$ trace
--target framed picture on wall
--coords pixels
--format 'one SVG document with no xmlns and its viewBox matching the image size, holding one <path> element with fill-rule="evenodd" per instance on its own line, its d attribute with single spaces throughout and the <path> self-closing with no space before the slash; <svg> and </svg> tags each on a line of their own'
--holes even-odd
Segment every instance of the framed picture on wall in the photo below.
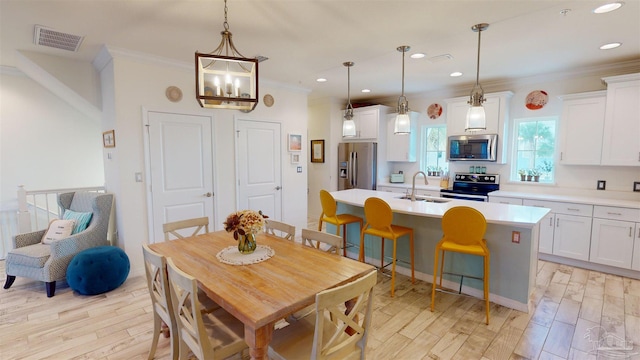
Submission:
<svg viewBox="0 0 640 360">
<path fill-rule="evenodd" d="M 108 130 L 110 131 L 103 132 L 103 146 L 106 148 L 111 148 L 115 147 L 115 134 L 114 130 Z"/>
<path fill-rule="evenodd" d="M 324 140 L 311 140 L 311 162 L 314 163 L 324 163 Z"/>
<path fill-rule="evenodd" d="M 300 161 L 300 154 L 296 153 L 292 153 L 294 154 L 291 154 L 291 163 L 294 164 L 298 164 Z"/>
<path fill-rule="evenodd" d="M 289 134 L 288 139 L 288 150 L 291 151 L 301 151 L 302 147 L 302 135 L 298 134 Z"/>
</svg>

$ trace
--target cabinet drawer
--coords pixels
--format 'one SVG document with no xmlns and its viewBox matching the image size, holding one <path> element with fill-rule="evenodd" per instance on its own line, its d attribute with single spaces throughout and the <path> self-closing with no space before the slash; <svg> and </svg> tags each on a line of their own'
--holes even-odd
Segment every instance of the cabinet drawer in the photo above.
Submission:
<svg viewBox="0 0 640 360">
<path fill-rule="evenodd" d="M 530 199 L 526 199 L 523 201 L 523 205 L 528 206 L 543 207 L 551 209 L 551 212 L 555 213 L 564 214 L 584 216 L 592 217 L 593 213 L 593 205 L 570 203 L 550 201 L 534 200 Z"/>
<path fill-rule="evenodd" d="M 379 191 L 383 191 L 397 193 L 406 193 L 407 189 L 398 187 L 391 187 L 381 186 L 377 186 L 376 190 Z"/>
<path fill-rule="evenodd" d="M 623 208 L 619 207 L 599 206 L 595 206 L 594 209 L 593 217 L 598 218 L 617 220 L 637 222 L 640 222 L 640 209 Z"/>
<path fill-rule="evenodd" d="M 498 196 L 491 196 L 490 194 L 489 198 L 489 202 L 494 203 L 508 204 L 517 205 L 523 205 L 523 200 L 519 198 L 502 197 Z"/>
<path fill-rule="evenodd" d="M 416 195 L 426 196 L 435 197 L 440 197 L 440 193 L 439 191 L 425 190 L 418 190 L 417 188 L 416 193 Z M 410 188 L 409 191 L 410 193 Z"/>
</svg>

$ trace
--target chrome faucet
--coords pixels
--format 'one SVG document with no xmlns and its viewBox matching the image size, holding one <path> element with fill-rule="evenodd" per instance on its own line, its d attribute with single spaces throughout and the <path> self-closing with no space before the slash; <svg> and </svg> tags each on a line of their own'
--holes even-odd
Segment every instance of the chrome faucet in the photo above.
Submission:
<svg viewBox="0 0 640 360">
<path fill-rule="evenodd" d="M 425 182 L 425 185 L 428 185 L 427 175 L 422 171 L 417 171 L 413 176 L 412 188 L 411 195 L 411 200 L 412 202 L 416 201 L 415 194 L 415 183 L 416 177 L 418 174 L 422 174 L 424 178 Z"/>
</svg>

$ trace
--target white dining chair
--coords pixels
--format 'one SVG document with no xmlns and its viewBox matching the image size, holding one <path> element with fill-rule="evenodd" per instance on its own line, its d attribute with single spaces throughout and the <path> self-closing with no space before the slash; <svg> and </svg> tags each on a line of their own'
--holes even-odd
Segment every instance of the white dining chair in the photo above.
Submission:
<svg viewBox="0 0 640 360">
<path fill-rule="evenodd" d="M 181 230 L 193 228 L 193 230 L 189 236 L 194 236 L 198 235 L 201 230 L 204 230 L 204 234 L 209 232 L 209 217 L 198 217 L 200 218 L 187 219 L 163 224 L 163 230 L 166 241 L 170 240 L 171 235 L 177 239 L 186 237 L 177 231 Z"/>
<path fill-rule="evenodd" d="M 295 237 L 295 226 L 282 222 L 269 219 L 265 219 L 265 232 L 268 234 L 280 237 L 289 240 L 293 241 Z"/>
<path fill-rule="evenodd" d="M 187 359 L 190 350 L 199 360 L 222 360 L 249 348 L 244 340 L 244 324 L 221 307 L 209 313 L 201 313 L 201 305 L 197 298 L 198 287 L 197 280 L 177 267 L 169 257 L 167 265 L 170 293 L 179 341 L 179 359 Z"/>
<path fill-rule="evenodd" d="M 373 297 L 373 288 L 377 281 L 377 272 L 373 271 L 368 274 L 347 284 L 320 292 L 316 296 L 316 309 L 315 313 L 274 332 L 270 343 L 268 355 L 271 359 L 288 360 L 303 359 L 364 359 L 366 344 L 371 324 Z"/>
<path fill-rule="evenodd" d="M 307 229 L 302 229 L 301 236 L 303 245 L 311 247 L 318 248 L 330 253 L 340 254 L 339 252 L 341 249 L 343 243 L 343 239 L 339 236 L 332 234 L 315 230 Z"/>
</svg>

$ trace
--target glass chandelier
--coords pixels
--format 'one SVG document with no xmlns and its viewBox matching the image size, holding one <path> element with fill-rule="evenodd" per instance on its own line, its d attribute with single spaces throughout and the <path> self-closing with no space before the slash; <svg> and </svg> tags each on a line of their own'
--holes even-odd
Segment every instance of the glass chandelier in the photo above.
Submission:
<svg viewBox="0 0 640 360">
<path fill-rule="evenodd" d="M 224 29 L 221 33 L 222 37 L 221 42 L 215 50 L 208 54 L 195 52 L 196 80 L 196 98 L 201 107 L 221 109 L 235 109 L 248 112 L 254 109 L 258 102 L 258 66 L 259 58 L 246 58 L 238 51 L 234 45 L 227 18 L 228 9 L 226 0 L 224 0 Z"/>
<path fill-rule="evenodd" d="M 481 32 L 485 30 L 490 26 L 486 22 L 472 26 L 471 28 L 474 32 L 478 32 L 478 42 L 477 65 L 477 71 L 476 82 L 471 92 L 469 102 L 470 106 L 467 113 L 465 131 L 471 131 L 486 130 L 486 118 L 484 108 L 481 104 L 485 101 L 483 89 L 479 83 L 480 50 Z"/>
<path fill-rule="evenodd" d="M 401 95 L 398 100 L 397 111 L 397 115 L 395 121 L 394 130 L 394 134 L 409 134 L 411 125 L 410 123 L 409 110 L 408 102 L 404 94 L 404 76 L 405 52 L 410 50 L 410 46 L 399 46 L 396 51 L 402 52 L 402 91 Z"/>
<path fill-rule="evenodd" d="M 353 119 L 353 109 L 352 105 L 350 101 L 350 69 L 354 64 L 354 62 L 344 62 L 343 65 L 347 67 L 348 73 L 348 103 L 344 114 L 343 127 L 342 133 L 344 137 L 356 137 L 356 132 L 355 123 Z"/>
</svg>

